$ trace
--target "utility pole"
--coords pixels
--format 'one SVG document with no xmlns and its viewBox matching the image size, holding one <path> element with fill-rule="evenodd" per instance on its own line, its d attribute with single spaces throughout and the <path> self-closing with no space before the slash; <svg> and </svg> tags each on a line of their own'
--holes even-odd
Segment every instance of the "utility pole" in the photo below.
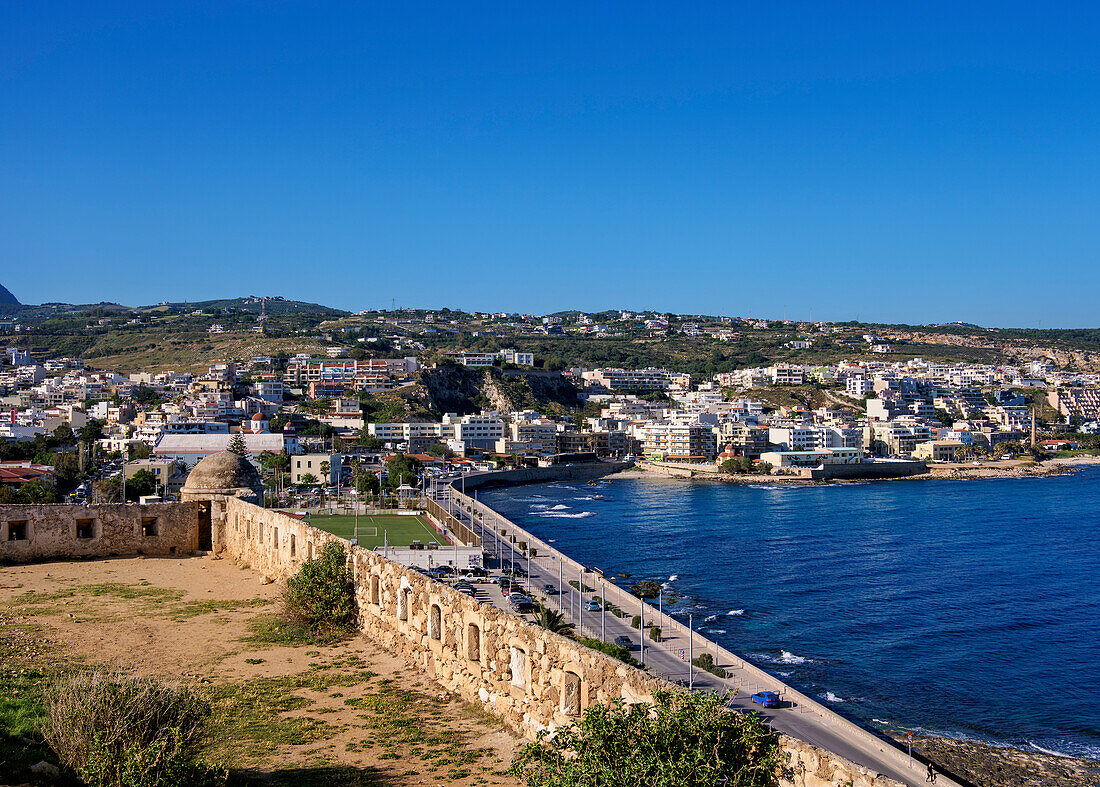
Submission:
<svg viewBox="0 0 1100 787">
<path fill-rule="evenodd" d="M 693 629 L 692 616 L 689 612 L 689 647 L 688 651 L 689 669 L 689 689 L 693 689 L 693 672 L 694 668 L 693 661 Z"/>
<path fill-rule="evenodd" d="M 605 630 L 606 600 L 606 581 L 601 586 L 601 640 L 606 641 Z"/>
</svg>

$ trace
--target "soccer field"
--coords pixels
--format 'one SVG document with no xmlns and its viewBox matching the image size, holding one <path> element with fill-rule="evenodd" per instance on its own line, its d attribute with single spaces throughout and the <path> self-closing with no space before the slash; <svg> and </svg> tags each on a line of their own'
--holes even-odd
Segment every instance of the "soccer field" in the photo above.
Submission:
<svg viewBox="0 0 1100 787">
<path fill-rule="evenodd" d="M 385 539 L 390 546 L 406 546 L 417 540 L 424 544 L 434 541 L 441 545 L 452 543 L 438 532 L 427 519 L 421 516 L 386 514 L 382 515 L 359 515 L 358 520 L 358 544 L 370 550 L 383 545 Z M 354 535 L 356 517 L 352 515 L 312 515 L 308 521 L 313 526 L 341 537 L 351 539 Z"/>
</svg>

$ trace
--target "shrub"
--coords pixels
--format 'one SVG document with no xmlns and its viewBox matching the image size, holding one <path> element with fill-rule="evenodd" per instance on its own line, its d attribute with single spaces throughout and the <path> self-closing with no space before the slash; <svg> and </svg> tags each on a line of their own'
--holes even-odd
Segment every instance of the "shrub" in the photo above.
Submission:
<svg viewBox="0 0 1100 787">
<path fill-rule="evenodd" d="M 545 732 L 521 750 L 510 770 L 522 778 L 531 787 L 624 787 L 638 785 L 664 787 L 772 787 L 788 775 L 776 734 L 755 714 L 730 713 L 724 706 L 726 696 L 706 692 L 656 691 L 653 704 L 641 703 L 628 706 L 621 698 L 608 705 L 596 705 L 588 708 L 578 723 L 557 729 L 552 736 Z"/>
<path fill-rule="evenodd" d="M 337 542 L 330 542 L 323 547 L 316 558 L 305 562 L 294 576 L 288 579 L 283 595 L 284 612 L 289 621 L 321 634 L 352 631 L 356 622 L 357 608 L 353 578 L 347 565 L 345 549 Z"/>
<path fill-rule="evenodd" d="M 640 629 L 641 625 L 641 615 L 635 615 L 632 617 L 631 624 L 632 628 L 636 629 Z"/>
<path fill-rule="evenodd" d="M 661 634 L 661 630 L 659 626 L 654 626 L 649 629 L 649 633 L 650 639 L 656 642 L 662 642 Z"/>
<path fill-rule="evenodd" d="M 581 644 L 587 647 L 618 659 L 630 665 L 637 665 L 636 661 L 631 655 L 629 650 L 624 647 L 598 639 L 585 637 L 578 637 L 577 641 Z"/>
<path fill-rule="evenodd" d="M 728 677 L 728 673 L 725 669 L 715 664 L 713 657 L 710 653 L 703 653 L 693 659 L 693 664 L 698 667 L 719 677 L 724 679 Z"/>
<path fill-rule="evenodd" d="M 47 720 L 42 734 L 65 765 L 71 768 L 91 787 L 171 787 L 215 782 L 214 775 L 194 761 L 202 740 L 202 727 L 209 713 L 208 704 L 189 689 L 122 675 L 94 672 L 74 674 L 53 684 L 46 691 Z"/>
</svg>

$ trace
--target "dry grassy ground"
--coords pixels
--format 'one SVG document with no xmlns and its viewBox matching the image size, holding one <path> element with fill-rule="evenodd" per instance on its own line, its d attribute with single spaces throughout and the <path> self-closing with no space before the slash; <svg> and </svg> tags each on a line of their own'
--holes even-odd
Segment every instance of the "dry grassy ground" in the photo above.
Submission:
<svg viewBox="0 0 1100 787">
<path fill-rule="evenodd" d="M 228 561 L 200 558 L 173 559 L 131 558 L 4 567 L 0 577 L 0 646 L 12 692 L 34 692 L 34 682 L 19 677 L 85 667 L 109 667 L 197 686 L 212 699 L 214 714 L 205 759 L 231 770 L 234 782 L 288 785 L 518 785 L 505 772 L 519 743 L 497 722 L 361 637 L 331 646 L 270 644 L 279 585 L 261 585 L 259 576 Z M 26 777 L 13 760 L 0 767 L 18 783 Z"/>
</svg>

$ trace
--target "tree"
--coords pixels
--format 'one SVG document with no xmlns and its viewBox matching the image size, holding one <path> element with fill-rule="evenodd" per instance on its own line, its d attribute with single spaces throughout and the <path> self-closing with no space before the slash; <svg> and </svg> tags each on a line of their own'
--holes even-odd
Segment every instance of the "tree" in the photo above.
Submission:
<svg viewBox="0 0 1100 787">
<path fill-rule="evenodd" d="M 90 419 L 84 426 L 79 429 L 79 433 L 80 441 L 86 443 L 93 443 L 103 437 L 104 422 L 96 419 Z"/>
<path fill-rule="evenodd" d="M 427 447 L 426 452 L 427 454 L 438 457 L 442 459 L 449 459 L 455 455 L 454 452 L 442 443 L 436 442 Z"/>
<path fill-rule="evenodd" d="M 248 457 L 248 451 L 242 434 L 238 432 L 231 437 L 226 448 L 227 451 L 238 455 L 242 457 Z"/>
<path fill-rule="evenodd" d="M 314 486 L 319 483 L 319 479 L 313 473 L 304 473 L 299 478 L 299 485 L 308 486 Z"/>
<path fill-rule="evenodd" d="M 331 478 L 331 466 L 329 461 L 326 460 L 321 462 L 319 467 L 321 478 L 326 484 L 330 482 Z"/>
<path fill-rule="evenodd" d="M 523 778 L 530 787 L 624 787 L 638 785 L 664 787 L 772 787 L 788 774 L 778 737 L 757 714 L 732 713 L 724 705 L 727 698 L 721 694 L 708 692 L 654 691 L 654 702 L 628 705 L 621 699 L 587 708 L 579 722 L 557 729 L 552 736 L 544 731 L 535 742 L 524 746 L 511 767 L 512 773 Z"/>
<path fill-rule="evenodd" d="M 56 489 L 51 485 L 37 478 L 21 486 L 16 493 L 14 502 L 32 504 L 43 504 L 60 502 L 60 497 Z"/>
<path fill-rule="evenodd" d="M 140 497 L 155 494 L 158 485 L 155 475 L 147 469 L 141 469 L 136 472 L 126 482 L 126 499 L 132 501 L 137 501 Z"/>
<path fill-rule="evenodd" d="M 131 445 L 129 451 L 129 458 L 132 460 L 138 460 L 147 459 L 152 456 L 152 449 L 147 443 L 138 443 L 137 444 Z"/>
<path fill-rule="evenodd" d="M 567 622 L 563 613 L 552 608 L 542 607 L 534 618 L 534 622 L 553 633 L 569 637 L 573 635 L 573 624 Z"/>
</svg>

